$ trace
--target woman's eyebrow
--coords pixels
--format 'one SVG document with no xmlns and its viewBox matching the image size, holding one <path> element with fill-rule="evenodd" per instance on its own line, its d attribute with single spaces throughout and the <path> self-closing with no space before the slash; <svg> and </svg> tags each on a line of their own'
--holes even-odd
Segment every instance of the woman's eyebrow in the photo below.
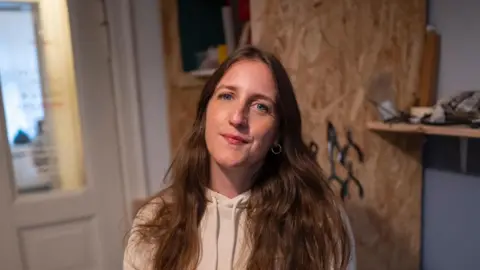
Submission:
<svg viewBox="0 0 480 270">
<path fill-rule="evenodd" d="M 237 91 L 239 87 L 234 85 L 220 84 L 216 87 L 216 90 L 224 88 L 229 90 L 236 91 Z"/>
<path fill-rule="evenodd" d="M 251 98 L 249 99 L 263 99 L 268 101 L 272 103 L 273 104 L 275 104 L 275 99 L 273 99 L 270 97 L 261 93 L 255 93 L 249 97 Z M 234 92 L 237 92 L 240 87 L 239 87 L 235 85 L 223 84 L 219 84 L 215 89 L 216 91 L 220 89 L 226 89 L 230 90 Z"/>
<path fill-rule="evenodd" d="M 275 100 L 265 95 L 260 93 L 256 93 L 251 96 L 252 99 L 263 99 L 268 101 L 272 103 L 273 104 L 275 104 Z"/>
</svg>

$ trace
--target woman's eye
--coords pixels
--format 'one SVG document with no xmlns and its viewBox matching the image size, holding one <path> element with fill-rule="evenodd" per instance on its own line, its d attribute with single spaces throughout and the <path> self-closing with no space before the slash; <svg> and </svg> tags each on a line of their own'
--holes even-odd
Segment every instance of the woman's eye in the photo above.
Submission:
<svg viewBox="0 0 480 270">
<path fill-rule="evenodd" d="M 257 103 L 254 105 L 256 109 L 260 111 L 265 113 L 269 113 L 270 112 L 270 108 L 266 105 L 261 103 Z"/>
<path fill-rule="evenodd" d="M 234 97 L 230 94 L 228 93 L 223 93 L 218 96 L 220 100 L 221 99 L 226 100 L 230 100 Z"/>
</svg>

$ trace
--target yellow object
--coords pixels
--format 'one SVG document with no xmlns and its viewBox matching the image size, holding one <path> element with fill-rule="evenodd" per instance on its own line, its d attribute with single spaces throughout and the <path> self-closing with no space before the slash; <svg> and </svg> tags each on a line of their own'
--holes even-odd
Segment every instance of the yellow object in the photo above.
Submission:
<svg viewBox="0 0 480 270">
<path fill-rule="evenodd" d="M 227 59 L 228 55 L 228 50 L 227 45 L 223 44 L 217 47 L 218 56 L 218 60 L 219 64 L 221 64 Z"/>
</svg>

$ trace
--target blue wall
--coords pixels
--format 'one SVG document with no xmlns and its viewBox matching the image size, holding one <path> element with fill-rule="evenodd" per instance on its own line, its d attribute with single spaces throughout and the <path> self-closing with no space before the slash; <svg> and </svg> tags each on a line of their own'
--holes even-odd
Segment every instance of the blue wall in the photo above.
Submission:
<svg viewBox="0 0 480 270">
<path fill-rule="evenodd" d="M 471 139 L 468 142 L 467 172 L 461 172 L 460 165 L 460 138 L 436 137 L 429 137 L 425 147 L 424 166 L 423 231 L 423 249 L 422 260 L 423 269 L 427 270 L 480 269 L 480 194 L 480 141 Z M 480 1 L 474 0 L 429 0 L 429 23 L 437 27 L 442 39 L 438 92 L 440 98 L 446 97 L 464 90 L 480 89 Z"/>
</svg>

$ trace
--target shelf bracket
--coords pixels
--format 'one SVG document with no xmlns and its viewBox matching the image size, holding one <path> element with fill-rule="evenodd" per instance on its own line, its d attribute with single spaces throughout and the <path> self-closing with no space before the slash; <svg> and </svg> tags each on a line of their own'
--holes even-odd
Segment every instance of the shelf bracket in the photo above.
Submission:
<svg viewBox="0 0 480 270">
<path fill-rule="evenodd" d="M 461 171 L 463 174 L 467 173 L 467 166 L 468 148 L 468 138 L 462 137 L 460 139 L 460 167 Z"/>
</svg>

